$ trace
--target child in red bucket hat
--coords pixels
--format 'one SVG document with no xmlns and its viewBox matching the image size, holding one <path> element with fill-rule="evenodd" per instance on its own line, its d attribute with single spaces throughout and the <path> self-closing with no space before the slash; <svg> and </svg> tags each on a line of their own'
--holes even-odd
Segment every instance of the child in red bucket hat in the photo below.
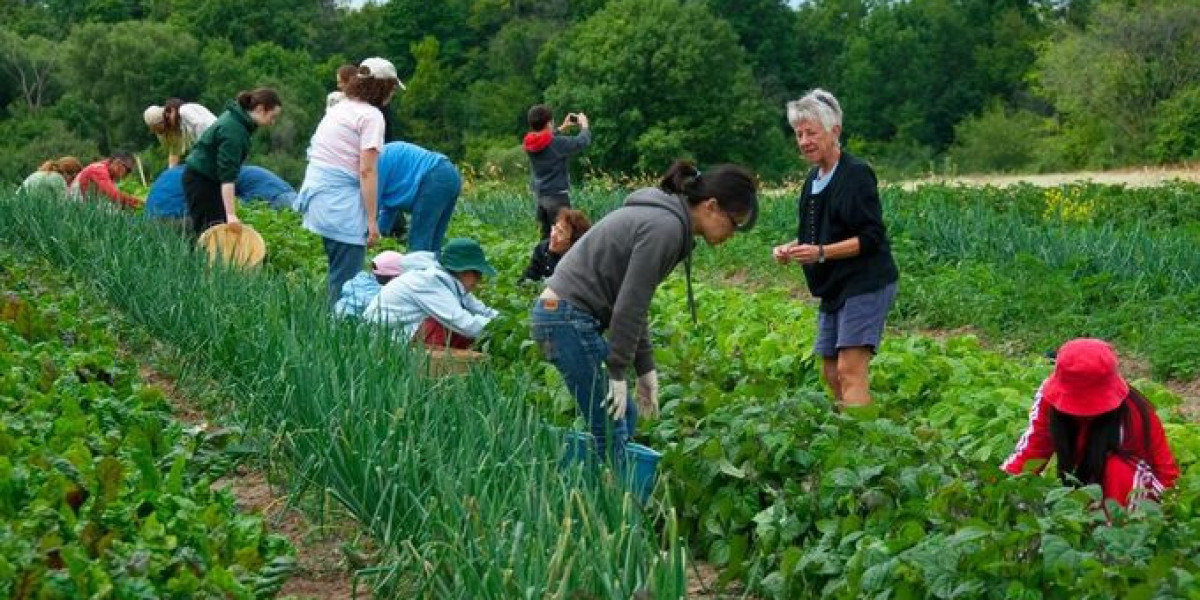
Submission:
<svg viewBox="0 0 1200 600">
<path fill-rule="evenodd" d="M 1027 429 L 1021 437 L 1013 454 L 1003 463 L 1002 468 L 1012 474 L 1024 473 L 1030 460 L 1044 461 L 1057 455 L 1060 478 L 1067 484 L 1071 478 L 1085 484 L 1100 484 L 1104 497 L 1127 507 L 1131 500 L 1144 498 L 1157 499 L 1163 490 L 1173 485 L 1179 472 L 1158 417 L 1145 397 L 1126 383 L 1119 373 L 1117 357 L 1110 345 L 1099 339 L 1079 338 L 1065 343 L 1057 353 L 1055 371 L 1042 384 L 1035 397 Z M 1045 466 L 1043 461 L 1034 470 L 1038 472 Z"/>
</svg>

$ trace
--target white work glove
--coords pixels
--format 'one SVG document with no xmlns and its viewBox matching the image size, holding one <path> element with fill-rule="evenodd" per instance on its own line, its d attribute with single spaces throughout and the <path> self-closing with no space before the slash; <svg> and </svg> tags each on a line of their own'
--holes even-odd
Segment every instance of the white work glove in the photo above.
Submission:
<svg viewBox="0 0 1200 600">
<path fill-rule="evenodd" d="M 656 418 L 659 414 L 659 404 L 658 400 L 659 384 L 656 370 L 651 370 L 638 377 L 636 387 L 636 399 L 639 417 Z"/>
<path fill-rule="evenodd" d="M 615 421 L 620 421 L 625 417 L 628 399 L 628 388 L 625 380 L 616 380 L 610 379 L 609 392 L 607 397 L 604 402 L 604 405 L 611 418 Z"/>
</svg>

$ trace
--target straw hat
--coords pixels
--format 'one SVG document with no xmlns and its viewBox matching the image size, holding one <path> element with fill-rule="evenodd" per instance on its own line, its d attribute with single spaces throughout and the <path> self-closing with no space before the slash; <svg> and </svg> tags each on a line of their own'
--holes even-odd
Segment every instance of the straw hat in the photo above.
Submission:
<svg viewBox="0 0 1200 600">
<path fill-rule="evenodd" d="M 247 225 L 243 224 L 238 232 L 234 232 L 228 224 L 220 224 L 209 228 L 200 235 L 198 242 L 199 246 L 205 249 L 209 256 L 210 263 L 216 261 L 218 256 L 230 264 L 241 267 L 253 267 L 261 263 L 265 256 L 266 252 L 265 242 L 259 233 Z"/>
</svg>

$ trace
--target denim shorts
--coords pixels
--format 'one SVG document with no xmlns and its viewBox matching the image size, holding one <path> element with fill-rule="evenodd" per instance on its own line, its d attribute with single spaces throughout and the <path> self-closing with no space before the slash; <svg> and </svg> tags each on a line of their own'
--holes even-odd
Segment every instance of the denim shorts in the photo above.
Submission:
<svg viewBox="0 0 1200 600">
<path fill-rule="evenodd" d="M 882 339 L 887 315 L 894 301 L 898 286 L 896 281 L 879 290 L 849 297 L 839 310 L 830 313 L 818 311 L 817 335 L 813 353 L 825 358 L 835 358 L 839 349 L 855 347 L 869 347 L 874 352 Z"/>
</svg>

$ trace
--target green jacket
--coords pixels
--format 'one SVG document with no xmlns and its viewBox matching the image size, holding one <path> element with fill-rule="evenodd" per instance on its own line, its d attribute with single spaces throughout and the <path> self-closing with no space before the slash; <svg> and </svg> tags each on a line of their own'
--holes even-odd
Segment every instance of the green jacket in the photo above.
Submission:
<svg viewBox="0 0 1200 600">
<path fill-rule="evenodd" d="M 213 125 L 203 133 L 186 159 L 187 166 L 212 180 L 224 183 L 232 183 L 236 181 L 241 167 L 248 155 L 251 142 L 251 135 L 257 126 L 246 110 L 234 101 L 228 101 L 225 110 Z"/>
</svg>

